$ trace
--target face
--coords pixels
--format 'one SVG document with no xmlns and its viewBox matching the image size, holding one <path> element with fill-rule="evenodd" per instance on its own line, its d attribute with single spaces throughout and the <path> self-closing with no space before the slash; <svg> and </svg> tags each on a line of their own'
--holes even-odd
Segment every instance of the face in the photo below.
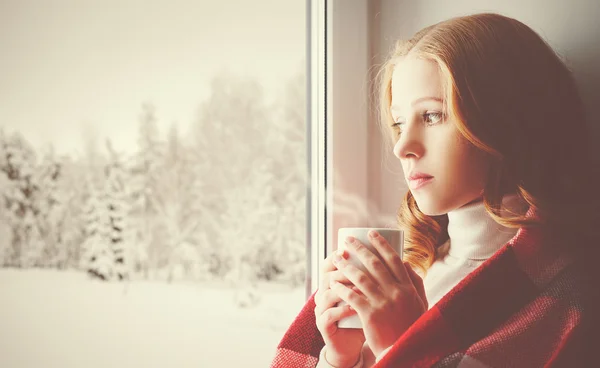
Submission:
<svg viewBox="0 0 600 368">
<path fill-rule="evenodd" d="M 456 124 L 444 110 L 444 86 L 441 71 L 435 62 L 410 55 L 399 60 L 394 70 L 392 80 L 392 102 L 391 111 L 394 121 L 394 153 L 400 160 L 408 186 L 420 209 L 424 214 L 432 216 L 444 214 L 481 198 L 490 161 L 487 156 L 464 138 L 457 128 Z"/>
</svg>

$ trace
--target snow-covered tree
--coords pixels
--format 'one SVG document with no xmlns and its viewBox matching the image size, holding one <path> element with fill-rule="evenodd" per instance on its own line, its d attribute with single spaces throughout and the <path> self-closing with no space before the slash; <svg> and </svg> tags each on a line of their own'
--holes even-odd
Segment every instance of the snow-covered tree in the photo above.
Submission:
<svg viewBox="0 0 600 368">
<path fill-rule="evenodd" d="M 38 210 L 35 199 L 39 188 L 34 176 L 37 162 L 36 154 L 28 142 L 18 132 L 7 136 L 2 133 L 2 150 L 3 156 L 0 160 L 0 169 L 3 173 L 4 190 L 3 195 L 5 211 L 5 218 L 12 231 L 12 241 L 7 257 L 7 265 L 23 267 L 36 265 L 41 261 L 43 248 L 42 236 L 37 221 Z"/>
<path fill-rule="evenodd" d="M 9 224 L 5 209 L 6 208 L 1 208 L 0 211 L 0 266 L 6 265 L 10 263 L 10 255 L 11 255 L 13 239 L 12 238 L 13 234 L 11 226 Z"/>
<path fill-rule="evenodd" d="M 231 195 L 237 191 L 243 191 L 251 196 L 259 195 L 242 189 L 251 183 L 257 168 L 269 159 L 266 135 L 272 121 L 262 91 L 262 87 L 257 81 L 232 75 L 219 75 L 211 81 L 211 95 L 207 101 L 201 105 L 199 116 L 192 129 L 194 153 L 194 170 L 197 176 L 199 196 L 197 203 L 204 213 L 200 218 L 202 235 L 212 240 L 209 246 L 204 248 L 203 255 L 204 259 L 211 259 L 214 265 L 213 272 L 222 275 L 228 272 L 230 266 L 227 255 L 233 245 L 222 240 L 220 234 L 236 231 L 234 224 L 219 222 L 213 226 L 215 219 L 221 219 L 225 216 L 236 216 L 247 219 L 253 215 L 250 211 L 238 212 L 232 211 Z"/>
<path fill-rule="evenodd" d="M 204 163 L 207 176 L 207 189 L 216 189 L 213 193 L 219 193 L 221 188 L 234 187 L 248 178 L 254 169 L 256 163 L 264 160 L 267 152 L 267 145 L 266 134 L 272 123 L 268 109 L 265 103 L 261 85 L 253 79 L 221 75 L 211 80 L 211 97 L 201 106 L 199 119 L 194 126 L 195 144 L 197 151 L 197 160 Z"/>
<path fill-rule="evenodd" d="M 100 189 L 91 185 L 89 198 L 86 207 L 86 233 L 87 237 L 84 247 L 84 268 L 92 275 L 104 280 L 111 280 L 115 279 L 122 280 L 129 276 L 129 266 L 127 258 L 129 239 L 128 233 L 130 228 L 126 218 L 130 210 L 127 201 L 127 193 L 125 189 L 126 179 L 122 159 L 107 140 L 107 146 L 109 153 L 109 163 L 105 169 L 105 183 Z"/>
<path fill-rule="evenodd" d="M 33 179 L 38 188 L 35 194 L 35 200 L 37 211 L 36 217 L 37 231 L 42 241 L 41 244 L 43 252 L 41 265 L 48 267 L 56 266 L 60 263 L 64 263 L 65 258 L 64 252 L 65 248 L 62 243 L 61 234 L 61 222 L 65 207 L 64 197 L 60 190 L 59 185 L 63 170 L 62 165 L 51 146 L 48 150 L 44 153 L 34 173 Z"/>
<path fill-rule="evenodd" d="M 88 197 L 84 209 L 85 233 L 85 240 L 82 246 L 82 250 L 81 267 L 91 275 L 105 280 L 112 278 L 112 271 L 114 263 L 114 258 L 111 253 L 110 244 L 108 241 L 108 231 L 110 224 L 110 220 L 107 211 L 103 189 L 96 187 L 95 183 L 88 176 L 86 184 L 88 188 Z"/>
<path fill-rule="evenodd" d="M 296 284 L 304 283 L 305 275 L 306 244 L 305 233 L 307 216 L 306 211 L 307 172 L 308 168 L 307 162 L 306 135 L 305 76 L 303 72 L 299 72 L 282 86 L 283 90 L 274 108 L 277 123 L 272 125 L 268 135 L 270 152 L 269 156 L 273 158 L 269 170 L 274 175 L 273 186 L 273 196 L 278 209 L 276 223 L 272 230 L 273 234 L 273 240 L 264 251 L 265 256 L 261 258 L 265 264 L 263 268 L 263 277 L 269 279 L 277 278 Z"/>
<path fill-rule="evenodd" d="M 38 163 L 36 153 L 21 135 L 16 133 L 10 136 L 0 133 L 0 158 L 1 178 L 0 191 L 4 205 L 2 212 L 4 231 L 10 231 L 11 236 L 3 238 L 0 254 L 4 264 L 26 267 L 36 266 L 47 267 L 64 267 L 70 256 L 67 250 L 74 246 L 73 242 L 81 243 L 81 237 L 69 240 L 68 233 L 81 233 L 81 225 L 74 221 L 66 221 L 68 216 L 67 212 L 73 207 L 69 201 L 73 187 L 66 187 L 65 184 L 73 185 L 75 177 L 68 178 L 64 176 L 66 157 L 57 157 L 51 145 L 42 155 Z M 71 265 L 75 265 L 72 259 Z"/>
<path fill-rule="evenodd" d="M 198 199 L 198 194 L 195 190 L 197 180 L 193 168 L 193 157 L 190 150 L 183 142 L 176 124 L 172 124 L 168 133 L 165 153 L 160 171 L 162 175 L 157 181 L 157 192 L 152 198 L 154 206 L 160 219 L 158 226 L 164 232 L 163 257 L 166 261 L 168 272 L 168 281 L 173 281 L 175 269 L 179 266 L 185 272 L 196 275 L 200 262 L 200 255 L 196 244 L 197 234 L 202 223 L 202 213 L 195 204 Z"/>
<path fill-rule="evenodd" d="M 106 141 L 110 159 L 106 174 L 107 178 L 104 190 L 109 219 L 108 240 L 110 244 L 110 249 L 114 258 L 114 276 L 121 280 L 127 278 L 129 273 L 128 270 L 129 265 L 127 257 L 129 242 L 129 233 L 131 229 L 128 222 L 128 215 L 130 211 L 127 195 L 126 186 L 127 179 L 123 162 L 121 156 L 114 150 L 109 141 Z"/>
<path fill-rule="evenodd" d="M 270 256 L 266 254 L 261 254 L 266 244 L 270 244 L 274 238 L 273 230 L 275 226 L 278 209 L 273 201 L 272 192 L 274 178 L 271 173 L 266 170 L 266 165 L 257 168 L 254 176 L 248 181 L 229 191 L 225 197 L 226 211 L 222 217 L 222 224 L 228 228 L 222 233 L 220 238 L 228 248 L 233 261 L 232 273 L 230 277 L 238 283 L 242 283 L 246 280 L 256 279 L 260 271 L 255 268 L 261 268 L 261 257 Z"/>
<path fill-rule="evenodd" d="M 139 118 L 138 143 L 138 149 L 127 165 L 130 173 L 130 179 L 129 184 L 126 188 L 131 203 L 130 218 L 132 226 L 135 230 L 132 236 L 133 246 L 130 257 L 132 268 L 135 272 L 142 273 L 144 277 L 149 278 L 150 269 L 156 269 L 160 263 L 160 254 L 163 248 L 161 235 L 156 233 L 157 228 L 156 222 L 159 216 L 153 203 L 155 196 L 159 193 L 158 182 L 162 176 L 161 167 L 164 157 L 164 141 L 161 137 L 158 127 L 158 120 L 155 107 L 149 103 L 144 103 Z"/>
<path fill-rule="evenodd" d="M 195 140 L 197 170 L 201 188 L 199 201 L 204 209 L 213 214 L 212 218 L 220 219 L 220 234 L 210 234 L 212 254 L 227 272 L 231 272 L 228 278 L 238 280 L 255 277 L 266 279 L 282 278 L 294 282 L 304 279 L 306 208 L 306 139 L 304 74 L 300 73 L 283 86 L 284 92 L 274 105 L 267 105 L 258 82 L 233 76 L 219 76 L 213 80 L 211 97 L 201 107 L 200 114 L 193 131 Z"/>
<path fill-rule="evenodd" d="M 11 181 L 8 176 L 8 170 L 4 169 L 8 166 L 7 160 L 6 143 L 6 137 L 3 129 L 0 126 L 0 266 L 6 265 L 10 263 L 10 259 L 13 247 L 13 231 L 10 223 L 11 215 L 7 206 L 7 201 L 6 196 L 10 189 L 11 185 Z"/>
<path fill-rule="evenodd" d="M 251 285 L 256 279 L 289 281 L 297 284 L 304 280 L 306 208 L 306 154 L 305 93 L 303 72 L 299 74 L 284 84 L 276 102 L 267 103 L 259 81 L 230 74 L 216 76 L 211 83 L 211 95 L 200 107 L 198 115 L 189 132 L 181 133 L 176 123 L 161 137 L 155 108 L 150 104 L 143 104 L 139 120 L 138 149 L 132 156 L 125 157 L 108 146 L 108 151 L 98 150 L 97 135 L 87 131 L 84 155 L 78 158 L 57 156 L 51 149 L 37 154 L 20 134 L 7 135 L 0 131 L 0 265 L 60 267 L 78 267 L 102 279 L 130 278 L 132 272 L 149 277 L 158 275 L 169 280 L 178 277 L 226 277 L 237 285 Z"/>
<path fill-rule="evenodd" d="M 54 223 L 58 248 L 54 256 L 56 266 L 60 268 L 78 268 L 81 255 L 81 248 L 85 238 L 84 208 L 87 192 L 86 185 L 82 185 L 82 178 L 86 178 L 86 168 L 82 162 L 68 157 L 63 157 L 59 159 L 61 166 L 61 174 L 58 179 L 57 188 L 57 204 L 54 214 L 51 215 Z"/>
</svg>

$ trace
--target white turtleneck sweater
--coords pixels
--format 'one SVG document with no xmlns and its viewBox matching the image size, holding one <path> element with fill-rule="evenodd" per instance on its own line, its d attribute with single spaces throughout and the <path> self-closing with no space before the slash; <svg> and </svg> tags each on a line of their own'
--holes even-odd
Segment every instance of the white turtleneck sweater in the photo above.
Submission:
<svg viewBox="0 0 600 368">
<path fill-rule="evenodd" d="M 515 236 L 518 229 L 504 227 L 493 220 L 486 210 L 482 202 L 477 202 L 462 207 L 448 213 L 449 222 L 448 227 L 449 240 L 438 248 L 435 262 L 431 266 L 423 280 L 429 309 L 435 304 L 464 278 L 500 249 L 511 239 Z M 351 368 L 362 368 L 371 367 L 377 361 L 381 360 L 391 347 L 385 350 L 375 359 L 365 342 L 359 362 Z M 506 207 L 522 213 L 523 209 L 518 207 L 518 198 L 514 195 L 504 196 L 503 203 Z M 324 358 L 325 346 L 321 352 L 317 368 L 332 368 Z"/>
</svg>

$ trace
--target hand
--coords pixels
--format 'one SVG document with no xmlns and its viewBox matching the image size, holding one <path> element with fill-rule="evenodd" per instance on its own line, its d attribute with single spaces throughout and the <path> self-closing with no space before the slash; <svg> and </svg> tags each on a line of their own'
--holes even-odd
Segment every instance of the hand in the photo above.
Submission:
<svg viewBox="0 0 600 368">
<path fill-rule="evenodd" d="M 338 329 L 337 322 L 342 318 L 356 314 L 356 311 L 346 306 L 337 306 L 335 305 L 343 300 L 333 291 L 329 287 L 331 281 L 334 281 L 349 285 L 350 289 L 352 286 L 347 277 L 333 265 L 332 260 L 336 255 L 335 253 L 326 258 L 321 270 L 322 278 L 315 296 L 315 301 L 316 305 L 315 309 L 316 323 L 327 347 L 326 354 L 326 358 L 329 363 L 337 367 L 351 367 L 358 361 L 365 338 L 364 333 L 362 329 Z M 342 252 L 342 257 L 347 256 L 347 253 Z"/>
<path fill-rule="evenodd" d="M 356 310 L 362 323 L 366 341 L 376 357 L 384 350 L 390 346 L 428 309 L 428 305 L 422 280 L 410 266 L 402 261 L 400 257 L 383 237 L 373 230 L 369 235 L 372 244 L 384 261 L 381 260 L 365 246 L 357 240 L 351 237 L 346 241 L 349 252 L 354 253 L 369 272 L 364 272 L 343 258 L 334 258 L 333 263 L 358 289 L 359 293 L 346 285 L 335 280 L 330 280 L 331 290 Z"/>
</svg>

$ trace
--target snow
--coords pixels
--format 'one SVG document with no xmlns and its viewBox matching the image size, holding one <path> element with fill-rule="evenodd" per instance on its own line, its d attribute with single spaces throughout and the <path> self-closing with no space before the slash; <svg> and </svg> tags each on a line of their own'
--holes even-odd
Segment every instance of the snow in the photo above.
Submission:
<svg viewBox="0 0 600 368">
<path fill-rule="evenodd" d="M 304 304 L 305 293 L 303 287 L 291 289 L 287 286 L 271 283 L 260 283 L 257 288 L 260 300 L 256 306 L 248 308 L 238 308 L 234 302 L 235 290 L 224 285 L 184 283 L 170 284 L 158 281 L 105 282 L 89 278 L 85 273 L 74 271 L 0 269 L 0 367 L 22 368 L 41 367 L 129 367 L 202 367 L 268 367 L 278 344 L 286 329 Z"/>
<path fill-rule="evenodd" d="M 306 154 L 304 72 L 298 72 L 275 101 L 266 101 L 260 82 L 248 77 L 222 74 L 211 81 L 212 92 L 184 133 L 172 128 L 165 137 L 157 127 L 158 118 L 151 104 L 143 105 L 139 121 L 139 150 L 127 154 L 115 150 L 111 142 L 121 132 L 117 129 L 102 149 L 97 139 L 89 135 L 83 155 L 56 155 L 51 147 L 45 152 L 32 146 L 19 130 L 6 134 L 0 124 L 0 367 L 267 367 L 287 327 L 304 304 L 304 290 L 286 285 L 302 285 L 306 264 Z M 259 283 L 256 297 L 228 286 L 247 287 Z M 67 268 L 81 271 L 50 271 Z M 281 284 L 268 283 L 264 280 L 278 280 Z"/>
</svg>

